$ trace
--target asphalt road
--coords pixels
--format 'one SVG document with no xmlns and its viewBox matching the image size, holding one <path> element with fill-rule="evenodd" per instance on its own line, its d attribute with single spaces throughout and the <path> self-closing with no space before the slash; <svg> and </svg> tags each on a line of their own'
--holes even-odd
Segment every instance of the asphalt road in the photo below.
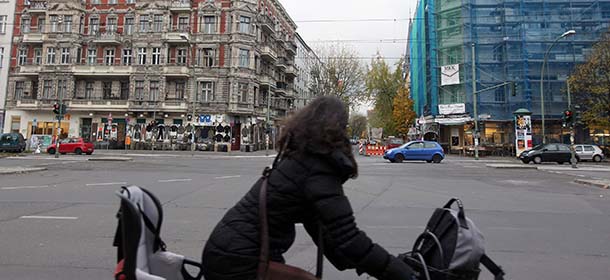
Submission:
<svg viewBox="0 0 610 280">
<path fill-rule="evenodd" d="M 129 162 L 87 162 L 85 156 L 65 156 L 57 160 L 44 156 L 32 156 L 20 159 L 0 159 L 0 166 L 46 166 L 49 170 L 30 174 L 0 175 L 0 279 L 112 279 L 116 252 L 112 245 L 116 222 L 114 215 L 118 208 L 118 198 L 113 194 L 121 185 L 132 184 L 146 187 L 157 195 L 164 204 L 165 218 L 162 235 L 170 250 L 198 260 L 208 235 L 227 209 L 240 199 L 272 159 L 264 156 L 199 156 L 165 154 L 143 155 Z M 356 213 L 358 225 L 378 243 L 394 253 L 407 252 L 435 207 L 441 207 L 450 197 L 461 197 L 469 215 L 485 235 L 488 254 L 506 269 L 509 279 L 608 279 L 610 272 L 610 191 L 573 183 L 574 174 L 558 174 L 535 170 L 486 169 L 485 163 L 450 158 L 441 164 L 413 163 L 391 164 L 379 158 L 358 157 L 361 175 L 344 186 Z M 315 247 L 300 227 L 297 240 L 286 256 L 289 263 L 313 270 L 315 259 Z M 367 279 L 365 275 L 358 277 L 354 271 L 339 272 L 326 262 L 324 279 Z M 479 279 L 494 279 L 489 273 L 484 272 Z"/>
</svg>

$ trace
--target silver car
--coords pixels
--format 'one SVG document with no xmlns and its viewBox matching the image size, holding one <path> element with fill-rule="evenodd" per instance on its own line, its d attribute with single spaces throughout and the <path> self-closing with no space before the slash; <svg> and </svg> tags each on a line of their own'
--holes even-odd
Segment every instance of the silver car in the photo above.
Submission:
<svg viewBox="0 0 610 280">
<path fill-rule="evenodd" d="M 604 156 L 603 152 L 598 146 L 594 145 L 576 145 L 574 146 L 576 154 L 579 156 L 580 160 L 591 160 L 595 162 L 599 162 L 603 160 L 605 156 Z"/>
</svg>

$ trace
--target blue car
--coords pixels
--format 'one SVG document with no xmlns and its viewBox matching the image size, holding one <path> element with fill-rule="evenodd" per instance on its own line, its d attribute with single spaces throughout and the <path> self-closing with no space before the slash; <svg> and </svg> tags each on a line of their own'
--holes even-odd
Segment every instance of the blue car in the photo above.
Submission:
<svg viewBox="0 0 610 280">
<path fill-rule="evenodd" d="M 445 157 L 442 147 L 436 142 L 428 141 L 412 141 L 398 147 L 388 150 L 384 154 L 383 158 L 388 160 L 393 163 L 400 163 L 404 160 L 420 160 L 428 162 L 440 163 Z"/>
</svg>

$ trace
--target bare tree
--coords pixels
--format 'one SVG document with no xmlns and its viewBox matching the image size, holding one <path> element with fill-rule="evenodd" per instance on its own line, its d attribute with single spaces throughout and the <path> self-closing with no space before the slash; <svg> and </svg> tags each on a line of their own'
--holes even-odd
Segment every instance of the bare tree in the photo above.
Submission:
<svg viewBox="0 0 610 280">
<path fill-rule="evenodd" d="M 362 64 L 354 50 L 342 45 L 334 45 L 316 50 L 321 60 L 312 63 L 311 72 L 312 81 L 309 88 L 313 93 L 320 95 L 335 95 L 341 99 L 352 109 L 363 102 L 368 101 L 368 96 L 365 89 L 365 75 Z"/>
</svg>

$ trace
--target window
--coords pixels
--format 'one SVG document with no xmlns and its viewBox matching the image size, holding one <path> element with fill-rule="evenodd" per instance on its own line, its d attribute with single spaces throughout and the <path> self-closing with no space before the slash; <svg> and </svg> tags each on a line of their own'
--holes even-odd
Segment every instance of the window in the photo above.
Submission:
<svg viewBox="0 0 610 280">
<path fill-rule="evenodd" d="M 137 1 L 133 0 L 126 0 L 126 3 L 129 4 L 133 4 Z"/>
<path fill-rule="evenodd" d="M 243 33 L 250 33 L 250 17 L 242 16 L 240 16 L 239 27 L 239 31 Z"/>
<path fill-rule="evenodd" d="M 75 62 L 73 63 L 80 64 L 82 60 L 82 49 L 81 47 L 77 47 L 76 52 Z"/>
<path fill-rule="evenodd" d="M 36 49 L 34 49 L 34 64 L 37 65 L 41 65 L 42 63 L 42 49 L 38 48 Z"/>
<path fill-rule="evenodd" d="M 207 82 L 200 82 L 201 94 L 201 96 L 198 96 L 197 101 L 203 101 L 205 102 L 214 101 L 214 84 L 213 82 L 209 82 L 205 81 Z"/>
<path fill-rule="evenodd" d="M 199 21 L 203 23 L 203 28 L 200 27 L 200 30 L 204 30 L 202 31 L 206 34 L 212 34 L 216 33 L 216 17 L 214 16 L 202 16 L 203 20 L 201 20 Z"/>
<path fill-rule="evenodd" d="M 22 81 L 17 81 L 15 84 L 15 99 L 19 100 L 23 97 L 24 89 L 24 82 Z"/>
<path fill-rule="evenodd" d="M 105 65 L 111 66 L 109 65 L 114 65 L 115 57 L 115 49 L 106 49 L 105 52 L 105 58 L 104 56 Z"/>
<path fill-rule="evenodd" d="M 154 15 L 153 30 L 155 32 L 161 32 L 163 27 L 163 15 Z"/>
<path fill-rule="evenodd" d="M 570 150 L 569 146 L 565 145 L 557 145 L 558 150 L 561 151 L 570 151 Z M 586 146 L 585 149 L 586 151 Z"/>
<path fill-rule="evenodd" d="M 149 16 L 147 15 L 141 15 L 140 18 L 140 32 L 148 32 L 149 22 Z"/>
<path fill-rule="evenodd" d="M 101 0 L 91 0 L 91 4 L 96 5 L 102 4 L 100 2 L 100 1 Z"/>
<path fill-rule="evenodd" d="M 95 65 L 97 62 L 97 49 L 88 49 L 87 64 L 90 65 Z"/>
<path fill-rule="evenodd" d="M 53 47 L 48 47 L 47 50 L 47 57 L 46 64 L 55 64 L 55 48 Z"/>
<path fill-rule="evenodd" d="M 67 80 L 63 80 L 57 80 L 57 90 L 58 96 L 56 96 L 60 99 L 64 98 L 66 96 Z"/>
<path fill-rule="evenodd" d="M 4 56 L 4 47 L 0 47 L 0 68 L 4 67 L 3 66 Z"/>
<path fill-rule="evenodd" d="M 19 49 L 18 60 L 18 65 L 25 65 L 27 61 L 27 54 L 28 50 L 26 49 Z"/>
<path fill-rule="evenodd" d="M 181 65 L 185 65 L 186 64 L 187 56 L 187 49 L 182 48 L 177 50 L 177 61 L 176 59 L 177 64 Z"/>
<path fill-rule="evenodd" d="M 58 30 L 58 16 L 56 15 L 52 15 L 50 16 L 49 16 L 51 27 L 50 33 L 51 32 L 57 32 Z"/>
<path fill-rule="evenodd" d="M 37 26 L 38 32 L 43 33 L 45 32 L 46 20 L 47 19 L 43 16 L 39 17 L 38 18 L 38 22 Z"/>
<path fill-rule="evenodd" d="M 246 83 L 239 83 L 238 86 L 239 102 L 243 103 L 247 103 L 248 99 L 248 84 Z"/>
<path fill-rule="evenodd" d="M 117 4 L 117 0 L 108 0 L 108 4 L 114 4 L 112 5 Z"/>
<path fill-rule="evenodd" d="M 6 33 L 6 29 L 8 22 L 8 16 L 6 15 L 0 15 L 0 34 L 2 34 Z"/>
<path fill-rule="evenodd" d="M 239 66 L 242 67 L 249 67 L 249 51 L 244 49 L 239 49 Z"/>
<path fill-rule="evenodd" d="M 150 81 L 150 86 L 149 90 L 150 96 L 150 101 L 157 101 L 159 96 L 159 81 Z"/>
<path fill-rule="evenodd" d="M 85 99 L 92 99 L 94 95 L 94 83 L 89 81 L 87 81 L 85 85 Z"/>
<path fill-rule="evenodd" d="M 144 81 L 140 80 L 138 81 L 136 81 L 135 88 L 135 99 L 138 100 L 143 100 L 144 92 Z"/>
<path fill-rule="evenodd" d="M 576 146 L 575 149 L 576 152 L 583 152 L 583 146 Z"/>
<path fill-rule="evenodd" d="M 175 98 L 179 100 L 184 99 L 184 97 L 186 89 L 186 82 L 184 81 L 177 81 L 175 85 Z"/>
<path fill-rule="evenodd" d="M 121 81 L 120 84 L 120 95 L 121 100 L 127 100 L 129 96 L 129 81 Z"/>
<path fill-rule="evenodd" d="M 70 48 L 62 48 L 61 51 L 61 64 L 69 64 L 70 62 Z"/>
<path fill-rule="evenodd" d="M 24 33 L 29 33 L 30 31 L 30 26 L 31 22 L 29 18 L 22 18 L 21 21 L 21 32 Z"/>
<path fill-rule="evenodd" d="M 424 144 L 424 148 L 428 149 L 432 149 L 437 148 L 436 144 L 435 144 L 431 142 L 425 142 Z"/>
<path fill-rule="evenodd" d="M 197 62 L 198 65 L 206 67 L 211 67 L 215 66 L 215 59 L 216 55 L 214 49 L 205 48 L 203 49 L 198 49 Z"/>
<path fill-rule="evenodd" d="M 97 18 L 93 17 L 95 18 L 90 18 L 89 27 L 89 34 L 92 35 L 97 35 L 99 32 L 99 18 Z"/>
<path fill-rule="evenodd" d="M 43 99 L 51 99 L 52 88 L 53 84 L 52 85 L 52 80 L 44 80 L 43 83 Z"/>
<path fill-rule="evenodd" d="M 133 34 L 134 18 L 130 17 L 127 17 L 126 19 L 125 17 L 124 32 L 126 35 L 130 35 Z"/>
<path fill-rule="evenodd" d="M 410 149 L 423 149 L 424 147 L 424 143 L 420 142 L 415 142 L 417 143 L 414 143 L 410 145 L 409 146 Z"/>
<path fill-rule="evenodd" d="M 127 65 L 127 66 L 132 64 L 132 50 L 130 49 L 123 49 L 123 57 L 122 55 L 123 61 L 123 65 Z"/>
<path fill-rule="evenodd" d="M 63 28 L 64 32 L 69 33 L 73 32 L 72 31 L 72 16 L 68 15 L 66 15 L 65 17 L 64 15 Z"/>
<path fill-rule="evenodd" d="M 146 64 L 147 57 L 147 49 L 145 48 L 138 48 L 138 63 L 139 65 L 143 65 Z"/>
<path fill-rule="evenodd" d="M 112 82 L 108 81 L 104 82 L 103 82 L 102 86 L 103 92 L 103 99 L 107 100 L 112 98 Z"/>
<path fill-rule="evenodd" d="M 117 29 L 117 18 L 113 17 L 109 18 L 108 17 L 107 23 L 106 32 L 112 34 L 116 33 Z"/>
<path fill-rule="evenodd" d="M 498 102 L 504 102 L 506 101 L 505 94 L 505 89 L 503 88 L 499 88 L 495 90 L 495 101 Z"/>
<path fill-rule="evenodd" d="M 584 151 L 589 152 L 593 152 L 595 151 L 593 147 L 594 146 L 584 146 Z"/>
<path fill-rule="evenodd" d="M 161 48 L 155 47 L 157 48 L 152 48 L 152 64 L 155 65 L 159 65 L 161 60 Z"/>
<path fill-rule="evenodd" d="M 186 32 L 188 32 L 189 28 L 189 17 L 179 17 L 178 21 L 178 25 L 179 31 Z"/>
</svg>

